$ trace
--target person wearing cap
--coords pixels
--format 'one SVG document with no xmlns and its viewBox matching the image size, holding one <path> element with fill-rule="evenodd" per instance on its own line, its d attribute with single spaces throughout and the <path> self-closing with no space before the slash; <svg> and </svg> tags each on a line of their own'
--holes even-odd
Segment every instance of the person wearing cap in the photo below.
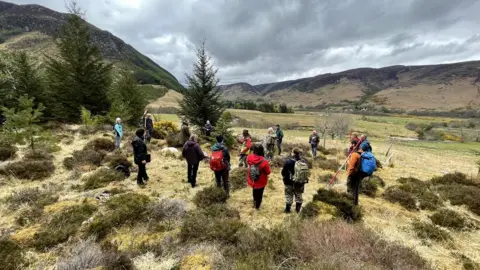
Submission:
<svg viewBox="0 0 480 270">
<path fill-rule="evenodd" d="M 241 144 L 242 144 L 240 151 L 239 167 L 248 167 L 248 165 L 246 161 L 247 157 L 250 153 L 250 152 L 252 145 L 251 138 L 248 130 L 244 129 L 242 133 L 243 137 L 243 138 L 237 141 Z"/>
<path fill-rule="evenodd" d="M 121 141 L 122 136 L 123 138 L 123 128 L 122 123 L 120 118 L 116 118 L 115 125 L 114 124 L 115 141 L 116 149 L 120 149 Z"/>
<path fill-rule="evenodd" d="M 352 145 L 354 148 L 349 159 L 347 167 L 348 178 L 347 181 L 347 192 L 352 193 L 354 200 L 354 205 L 358 205 L 359 190 L 362 179 L 367 176 L 359 170 L 360 166 L 361 158 L 361 153 L 368 151 L 368 148 L 365 144 L 363 148 L 359 147 L 359 141 L 352 141 Z"/>
<path fill-rule="evenodd" d="M 211 149 L 212 152 L 221 151 L 223 152 L 223 160 L 226 166 L 225 170 L 219 171 L 214 171 L 216 182 L 217 187 L 222 187 L 222 185 L 228 197 L 230 193 L 229 172 L 231 168 L 230 163 L 230 155 L 228 149 L 224 144 L 224 136 L 220 135 L 216 137 L 216 142 Z"/>
</svg>

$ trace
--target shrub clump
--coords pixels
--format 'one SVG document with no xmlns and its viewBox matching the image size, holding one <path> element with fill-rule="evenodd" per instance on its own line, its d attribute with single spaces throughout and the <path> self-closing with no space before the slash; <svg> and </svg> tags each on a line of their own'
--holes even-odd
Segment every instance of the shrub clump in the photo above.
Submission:
<svg viewBox="0 0 480 270">
<path fill-rule="evenodd" d="M 317 217 L 320 212 L 320 208 L 314 201 L 307 203 L 302 209 L 300 215 L 303 218 L 312 218 Z"/>
<path fill-rule="evenodd" d="M 472 186 L 480 188 L 480 183 L 474 181 L 470 179 L 464 174 L 459 172 L 454 172 L 456 173 L 451 173 L 443 175 L 444 176 L 436 177 L 432 178 L 430 182 L 434 185 L 457 185 Z"/>
<path fill-rule="evenodd" d="M 6 236 L 0 236 L 0 256 L 2 263 L 1 268 L 7 270 L 11 270 L 24 269 L 27 265 L 24 255 L 25 252 L 21 246 L 13 240 Z"/>
<path fill-rule="evenodd" d="M 343 193 L 339 193 L 333 190 L 319 189 L 317 193 L 313 198 L 314 201 L 320 201 L 335 206 L 337 209 L 337 216 L 342 217 L 348 221 L 357 221 L 361 220 L 362 216 L 362 211 L 360 206 L 355 206 L 353 203 L 353 199 L 351 195 Z"/>
<path fill-rule="evenodd" d="M 339 167 L 340 165 L 338 161 L 334 159 L 329 159 L 325 160 L 317 160 L 314 162 L 315 166 L 324 170 L 336 171 Z"/>
<path fill-rule="evenodd" d="M 19 161 L 8 164 L 4 168 L 0 169 L 0 174 L 7 175 L 11 175 L 20 179 L 35 180 L 41 180 L 48 177 L 52 175 L 55 170 L 55 167 L 52 161 L 48 160 L 22 160 L 24 161 Z"/>
<path fill-rule="evenodd" d="M 12 159 L 15 157 L 18 150 L 18 149 L 15 145 L 11 144 L 0 144 L 0 161 L 4 161 L 7 160 Z"/>
<path fill-rule="evenodd" d="M 361 181 L 359 192 L 362 194 L 364 194 L 369 197 L 374 198 L 376 197 L 377 189 L 378 191 L 378 187 L 374 182 L 367 180 L 369 179 L 363 179 L 365 180 Z"/>
<path fill-rule="evenodd" d="M 413 228 L 417 236 L 421 239 L 425 240 L 427 239 L 439 242 L 449 241 L 453 240 L 451 236 L 447 231 L 443 230 L 432 224 L 418 221 L 413 222 Z"/>
<path fill-rule="evenodd" d="M 390 202 L 394 203 L 398 203 L 404 207 L 409 210 L 417 210 L 416 199 L 412 194 L 400 189 L 396 186 L 392 186 L 392 187 L 387 188 L 383 194 L 383 198 Z"/>
<path fill-rule="evenodd" d="M 165 221 L 177 223 L 187 214 L 187 204 L 185 201 L 178 199 L 162 198 L 157 201 L 149 204 L 146 211 L 146 216 L 150 222 L 158 222 Z"/>
<path fill-rule="evenodd" d="M 170 147 L 183 147 L 183 141 L 181 133 L 171 133 L 173 134 L 169 134 L 166 139 L 167 145 Z"/>
<path fill-rule="evenodd" d="M 247 168 L 241 167 L 243 168 L 233 168 L 230 172 L 229 178 L 231 191 L 232 190 L 233 191 L 245 188 L 248 186 L 247 179 Z"/>
<path fill-rule="evenodd" d="M 123 167 L 129 168 L 132 166 L 132 162 L 129 161 L 126 156 L 125 156 L 118 154 L 112 154 L 114 155 L 109 155 L 105 157 L 104 162 L 105 163 L 111 168 L 114 168 L 120 165 L 125 166 Z"/>
<path fill-rule="evenodd" d="M 11 210 L 15 210 L 19 209 L 23 205 L 41 207 L 54 203 L 60 198 L 51 190 L 41 190 L 38 188 L 25 188 L 17 191 L 13 191 L 11 195 L 6 198 L 7 207 Z"/>
<path fill-rule="evenodd" d="M 221 204 L 226 203 L 227 199 L 228 199 L 227 195 L 223 189 L 212 186 L 205 188 L 197 193 L 193 199 L 193 201 L 197 207 L 202 207 L 202 208 L 210 206 L 214 204 Z"/>
<path fill-rule="evenodd" d="M 280 156 L 274 156 L 273 158 L 269 163 L 272 168 L 283 168 L 285 162 L 285 158 Z"/>
<path fill-rule="evenodd" d="M 35 151 L 29 151 L 25 154 L 24 159 L 25 160 L 31 161 L 40 160 L 52 160 L 55 158 L 51 154 L 45 151 L 42 151 L 39 150 Z"/>
<path fill-rule="evenodd" d="M 461 230 L 466 227 L 467 223 L 467 222 L 465 218 L 455 211 L 448 209 L 440 209 L 431 216 L 430 217 L 430 218 L 434 224 L 444 227 L 450 228 L 456 230 Z"/>
<path fill-rule="evenodd" d="M 418 208 L 422 209 L 435 210 L 442 206 L 443 206 L 443 200 L 436 194 L 432 190 L 432 188 L 429 182 L 422 181 L 418 179 L 409 177 L 411 178 L 401 178 L 397 180 L 402 185 L 391 187 L 384 193 L 384 197 L 388 200 L 392 202 L 398 202 L 406 208 L 410 210 L 414 210 Z M 410 202 L 412 198 L 415 203 Z"/>
<path fill-rule="evenodd" d="M 101 216 L 96 216 L 86 229 L 86 233 L 89 235 L 96 235 L 99 239 L 103 239 L 113 229 L 125 224 L 133 224 L 145 218 L 144 212 L 145 212 L 150 201 L 150 199 L 146 195 L 134 193 L 126 193 L 111 197 L 111 199 L 106 202 L 106 206 L 109 211 Z"/>
<path fill-rule="evenodd" d="M 334 176 L 334 174 L 330 173 L 326 174 L 323 174 L 319 176 L 318 181 L 320 183 L 329 183 L 332 179 Z M 333 181 L 333 183 L 336 183 L 338 180 L 338 178 L 335 178 Z"/>
<path fill-rule="evenodd" d="M 99 151 L 104 151 L 111 152 L 115 150 L 116 148 L 115 144 L 112 140 L 105 138 L 97 138 L 87 143 L 87 144 L 84 148 L 84 150 L 93 150 L 98 152 Z"/>
<path fill-rule="evenodd" d="M 76 233 L 84 221 L 90 217 L 97 209 L 96 206 L 88 203 L 84 203 L 80 205 L 71 206 L 53 215 L 46 223 L 42 224 L 40 231 L 34 234 L 32 245 L 39 251 L 43 251 L 47 248 L 52 247 L 60 243 L 65 242 L 68 238 Z"/>
<path fill-rule="evenodd" d="M 101 168 L 92 174 L 88 176 L 83 179 L 84 182 L 83 187 L 84 190 L 91 190 L 101 188 L 106 186 L 110 183 L 116 181 L 124 179 L 124 176 L 118 172 L 114 170 L 106 168 Z"/>
<path fill-rule="evenodd" d="M 73 156 L 71 157 L 66 157 L 63 162 L 63 164 L 66 168 L 70 170 L 78 166 L 85 166 L 89 165 L 94 166 L 100 166 L 103 158 L 104 158 L 104 155 L 93 150 L 78 150 L 73 152 Z"/>
</svg>

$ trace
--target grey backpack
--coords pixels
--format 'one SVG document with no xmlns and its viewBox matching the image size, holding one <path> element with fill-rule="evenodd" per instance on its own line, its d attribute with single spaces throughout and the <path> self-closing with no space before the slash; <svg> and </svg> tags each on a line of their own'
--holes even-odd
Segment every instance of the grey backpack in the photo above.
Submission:
<svg viewBox="0 0 480 270">
<path fill-rule="evenodd" d="M 260 166 L 265 160 L 266 159 L 262 159 L 259 163 L 251 165 L 250 164 L 249 173 L 250 178 L 253 182 L 257 182 L 260 178 L 260 174 L 261 174 L 260 170 Z"/>
</svg>

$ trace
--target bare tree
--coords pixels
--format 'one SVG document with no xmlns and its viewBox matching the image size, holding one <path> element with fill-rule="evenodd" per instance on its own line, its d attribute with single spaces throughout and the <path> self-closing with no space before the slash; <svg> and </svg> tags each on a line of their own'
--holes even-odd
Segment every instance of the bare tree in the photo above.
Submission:
<svg viewBox="0 0 480 270">
<path fill-rule="evenodd" d="M 335 137 L 339 137 L 342 138 L 349 131 L 351 126 L 353 123 L 353 119 L 347 114 L 341 113 L 339 114 L 333 114 L 332 113 L 330 123 L 331 121 L 331 126 L 329 130 L 329 134 L 332 138 L 332 141 Z"/>
<path fill-rule="evenodd" d="M 315 123 L 316 129 L 323 139 L 323 146 L 325 149 L 326 141 L 326 137 L 331 127 L 331 119 L 330 114 L 326 113 L 326 114 L 322 116 L 320 115 L 315 119 Z"/>
</svg>

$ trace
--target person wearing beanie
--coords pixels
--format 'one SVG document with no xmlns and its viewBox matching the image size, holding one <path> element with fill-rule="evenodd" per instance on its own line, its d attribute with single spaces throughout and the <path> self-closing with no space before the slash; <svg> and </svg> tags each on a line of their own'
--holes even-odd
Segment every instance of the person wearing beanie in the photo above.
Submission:
<svg viewBox="0 0 480 270">
<path fill-rule="evenodd" d="M 230 188 L 229 177 L 229 172 L 231 168 L 230 161 L 230 156 L 228 148 L 224 144 L 224 136 L 220 135 L 216 137 L 216 142 L 211 149 L 212 153 L 212 157 L 217 156 L 221 158 L 220 162 L 223 162 L 223 164 L 217 165 L 213 165 L 212 163 L 214 159 L 211 157 L 211 167 L 214 171 L 216 182 L 217 187 L 223 187 L 228 197 L 229 197 Z"/>
</svg>

